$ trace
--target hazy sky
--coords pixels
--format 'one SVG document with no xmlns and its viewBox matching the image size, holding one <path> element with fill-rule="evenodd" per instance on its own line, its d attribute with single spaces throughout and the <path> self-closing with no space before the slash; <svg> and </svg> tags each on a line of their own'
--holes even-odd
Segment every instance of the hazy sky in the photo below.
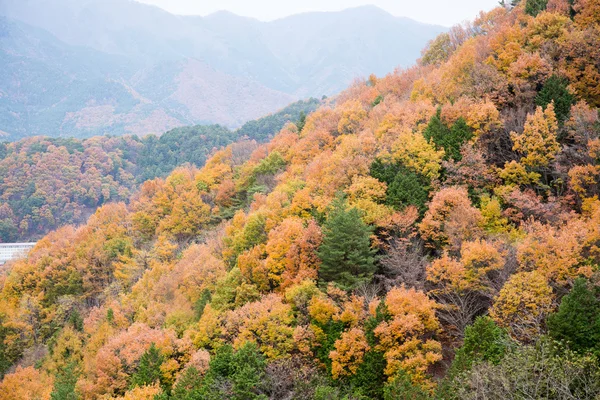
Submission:
<svg viewBox="0 0 600 400">
<path fill-rule="evenodd" d="M 488 10 L 499 4 L 497 0 L 357 0 L 212 0 L 137 0 L 144 3 L 154 4 L 172 13 L 187 15 L 206 15 L 221 10 L 227 10 L 239 15 L 253 17 L 262 20 L 271 20 L 298 13 L 310 11 L 335 11 L 367 4 L 374 4 L 394 15 L 409 17 L 423 22 L 439 24 L 449 26 L 467 20 L 473 19 L 480 10 Z"/>
</svg>

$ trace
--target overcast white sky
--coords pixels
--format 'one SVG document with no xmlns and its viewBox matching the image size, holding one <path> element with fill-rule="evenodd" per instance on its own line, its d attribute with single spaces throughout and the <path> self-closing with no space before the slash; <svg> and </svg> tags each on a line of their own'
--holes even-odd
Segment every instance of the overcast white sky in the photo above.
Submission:
<svg viewBox="0 0 600 400">
<path fill-rule="evenodd" d="M 271 20 L 294 14 L 311 11 L 335 11 L 367 4 L 373 4 L 387 11 L 396 16 L 404 16 L 423 22 L 450 26 L 463 21 L 473 19 L 480 10 L 488 10 L 498 5 L 498 0 L 365 0 L 211 0 L 136 0 L 141 2 L 156 5 L 172 13 L 184 15 L 206 15 L 221 10 L 226 10 L 242 16 L 254 17 L 260 20 Z"/>
</svg>

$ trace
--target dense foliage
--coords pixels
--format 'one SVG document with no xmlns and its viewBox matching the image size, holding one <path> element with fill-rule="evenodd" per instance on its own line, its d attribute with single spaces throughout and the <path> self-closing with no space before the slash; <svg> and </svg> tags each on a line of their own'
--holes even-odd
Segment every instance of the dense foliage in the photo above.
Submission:
<svg viewBox="0 0 600 400">
<path fill-rule="evenodd" d="M 82 224 L 100 205 L 113 201 L 127 201 L 143 181 L 166 176 L 177 167 L 186 164 L 202 167 L 209 156 L 221 147 L 242 139 L 264 142 L 270 138 L 287 123 L 299 121 L 302 114 L 314 111 L 320 102 L 314 99 L 294 103 L 276 113 L 248 123 L 236 131 L 217 125 L 176 128 L 158 137 L 151 135 L 141 138 L 134 136 L 112 137 L 96 137 L 84 140 L 38 137 L 24 139 L 17 142 L 0 144 L 0 241 L 35 240 L 49 231 L 67 224 Z"/>
<path fill-rule="evenodd" d="M 58 372 L 73 364 L 78 372 L 75 392 L 80 399 L 281 399 L 597 399 L 600 394 L 600 364 L 598 357 L 600 278 L 600 122 L 598 2 L 582 0 L 570 4 L 551 1 L 534 18 L 522 4 L 481 14 L 472 25 L 454 28 L 441 55 L 437 39 L 423 54 L 426 61 L 410 69 L 356 84 L 308 116 L 303 123 L 286 125 L 269 143 L 238 142 L 215 153 L 202 168 L 178 168 L 167 177 L 146 181 L 128 203 L 104 204 L 81 228 L 65 227 L 44 237 L 25 259 L 13 263 L 3 278 L 0 299 L 3 380 L 0 384 L 0 398 L 49 398 L 54 388 L 71 388 Z M 562 121 L 556 114 L 565 89 L 574 98 Z M 410 171 L 406 180 L 395 176 Z"/>
</svg>

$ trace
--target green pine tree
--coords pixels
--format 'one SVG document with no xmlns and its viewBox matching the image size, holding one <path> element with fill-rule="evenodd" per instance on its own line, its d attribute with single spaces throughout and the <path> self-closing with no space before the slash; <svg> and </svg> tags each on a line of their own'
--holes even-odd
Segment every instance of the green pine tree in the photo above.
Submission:
<svg viewBox="0 0 600 400">
<path fill-rule="evenodd" d="M 160 352 L 153 342 L 150 347 L 142 356 L 136 371 L 131 378 L 131 387 L 144 386 L 153 384 L 161 379 L 161 373 L 160 368 L 165 358 L 160 353 Z"/>
<path fill-rule="evenodd" d="M 107 311 L 107 315 L 106 317 L 108 322 L 111 324 L 114 322 L 114 312 L 112 308 L 109 308 Z"/>
<path fill-rule="evenodd" d="M 194 305 L 195 317 L 197 322 L 200 318 L 201 318 L 204 312 L 206 305 L 211 301 L 212 297 L 211 293 L 209 289 L 205 289 L 202 293 L 200 297 L 196 302 Z"/>
<path fill-rule="evenodd" d="M 554 75 L 547 80 L 535 99 L 536 105 L 545 107 L 552 102 L 554 102 L 556 116 L 559 122 L 562 123 L 567 119 L 570 113 L 571 106 L 575 103 L 575 97 L 568 91 L 567 87 L 569 83 L 567 79 Z"/>
<path fill-rule="evenodd" d="M 334 202 L 323 228 L 324 235 L 322 244 L 319 249 L 318 254 L 321 260 L 321 266 L 319 272 L 320 282 L 334 282 L 343 289 L 350 290 L 362 282 L 369 281 L 375 271 L 374 256 L 374 251 L 371 247 L 370 238 L 373 229 L 363 222 L 359 212 L 356 208 L 347 209 L 347 205 L 344 199 L 338 198 Z"/>
<path fill-rule="evenodd" d="M 463 118 L 459 118 L 450 129 L 441 119 L 441 108 L 438 108 L 437 112 L 431 119 L 423 134 L 428 141 L 432 142 L 439 148 L 443 148 L 445 152 L 445 158 L 448 159 L 461 160 L 461 155 L 460 151 L 462 145 L 472 137 L 472 132 Z"/>
<path fill-rule="evenodd" d="M 383 100 L 384 99 L 383 96 L 379 95 L 378 95 L 372 103 L 371 106 L 374 107 L 380 104 Z"/>
<path fill-rule="evenodd" d="M 80 314 L 78 310 L 73 310 L 69 318 L 69 322 L 73 327 L 75 329 L 80 332 L 84 331 L 83 330 L 83 319 Z"/>
<path fill-rule="evenodd" d="M 430 182 L 423 176 L 406 167 L 402 163 L 391 164 L 377 159 L 372 163 L 370 172 L 371 176 L 387 184 L 386 200 L 386 204 L 400 210 L 410 205 L 417 207 L 421 212 L 425 212 L 430 190 Z"/>
<path fill-rule="evenodd" d="M 526 3 L 525 8 L 525 12 L 530 15 L 535 17 L 536 16 L 541 12 L 545 10 L 547 6 L 548 0 L 527 0 Z"/>
<path fill-rule="evenodd" d="M 575 281 L 574 286 L 570 293 L 563 298 L 557 312 L 549 316 L 547 323 L 550 336 L 557 340 L 561 341 L 568 345 L 571 350 L 583 353 L 590 351 L 600 355 L 600 301 L 597 296 L 598 290 L 592 290 L 585 279 L 580 278 Z"/>
<path fill-rule="evenodd" d="M 248 342 L 235 352 L 233 359 L 231 379 L 233 383 L 233 390 L 236 399 L 260 399 L 264 397 L 259 394 L 260 388 L 264 383 L 265 371 L 267 363 L 265 358 L 260 352 L 256 344 L 252 342 Z"/>
<path fill-rule="evenodd" d="M 78 400 L 79 397 L 75 390 L 78 377 L 74 363 L 70 363 L 70 364 L 66 366 L 64 370 L 58 373 L 55 379 L 54 386 L 53 390 L 51 394 L 51 400 Z"/>
<path fill-rule="evenodd" d="M 299 116 L 299 120 L 296 123 L 297 128 L 299 133 L 301 133 L 303 130 L 306 123 L 306 113 L 303 111 L 302 110 Z"/>
<path fill-rule="evenodd" d="M 210 375 L 217 376 L 225 377 L 229 377 L 232 373 L 232 366 L 234 354 L 233 347 L 230 345 L 223 345 L 216 350 L 215 356 L 210 359 L 209 369 Z"/>
<path fill-rule="evenodd" d="M 435 115 L 433 115 L 423 133 L 424 137 L 429 141 L 434 143 L 438 147 L 444 147 L 444 144 L 450 134 L 450 129 L 443 122 L 441 118 L 441 108 L 438 109 Z"/>
<path fill-rule="evenodd" d="M 356 388 L 356 391 L 370 399 L 380 399 L 383 397 L 386 378 L 384 371 L 386 366 L 386 360 L 382 351 L 377 349 L 378 340 L 375 334 L 375 329 L 381 322 L 390 320 L 390 316 L 384 301 L 382 302 L 377 307 L 375 316 L 369 317 L 365 322 L 364 328 L 367 341 L 371 349 L 364 355 L 363 360 L 356 373 L 348 379 L 352 387 Z"/>
<path fill-rule="evenodd" d="M 466 121 L 461 117 L 455 123 L 452 127 L 450 132 L 450 136 L 447 141 L 447 143 L 444 147 L 447 153 L 450 153 L 450 157 L 455 160 L 458 161 L 462 159 L 462 156 L 460 151 L 463 144 L 470 140 L 472 137 L 472 132 L 471 128 L 467 125 Z"/>
</svg>

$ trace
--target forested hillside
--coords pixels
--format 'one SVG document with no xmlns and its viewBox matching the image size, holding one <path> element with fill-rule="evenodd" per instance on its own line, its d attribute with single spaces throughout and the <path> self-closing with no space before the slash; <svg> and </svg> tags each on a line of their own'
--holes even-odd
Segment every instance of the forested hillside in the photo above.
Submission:
<svg viewBox="0 0 600 400">
<path fill-rule="evenodd" d="M 127 201 L 142 182 L 159 177 L 165 177 L 177 167 L 187 164 L 197 167 L 203 166 L 207 157 L 221 148 L 236 141 L 245 140 L 262 143 L 268 140 L 288 122 L 298 122 L 317 108 L 320 103 L 316 98 L 294 103 L 276 113 L 248 123 L 235 131 L 216 125 L 177 128 L 159 136 L 149 135 L 142 138 L 128 135 L 120 137 L 97 136 L 86 140 L 40 137 L 27 138 L 17 142 L 0 144 L 0 242 L 29 241 L 37 240 L 50 231 L 68 224 L 82 225 L 99 206 L 108 202 Z"/>
<path fill-rule="evenodd" d="M 597 399 L 600 394 L 600 199 L 600 25 L 600 3 L 595 0 L 525 0 L 513 7 L 500 7 L 433 40 L 415 67 L 359 82 L 308 116 L 305 123 L 288 124 L 268 143 L 237 142 L 214 154 L 202 168 L 178 168 L 167 177 L 145 182 L 128 202 L 103 205 L 82 228 L 64 227 L 42 239 L 26 258 L 9 265 L 3 279 L 0 303 L 2 318 L 0 364 L 5 374 L 0 386 L 0 399 L 401 399 Z"/>
</svg>

